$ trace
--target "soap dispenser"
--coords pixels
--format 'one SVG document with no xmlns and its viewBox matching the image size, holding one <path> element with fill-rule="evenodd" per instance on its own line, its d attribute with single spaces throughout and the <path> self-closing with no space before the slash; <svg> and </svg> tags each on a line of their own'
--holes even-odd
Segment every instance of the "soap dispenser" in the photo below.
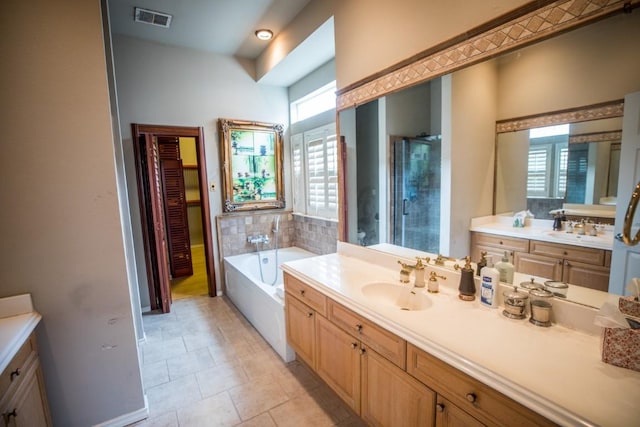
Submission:
<svg viewBox="0 0 640 427">
<path fill-rule="evenodd" d="M 511 284 L 513 283 L 514 274 L 515 272 L 515 268 L 513 264 L 509 261 L 508 257 L 508 253 L 509 252 L 505 251 L 501 261 L 495 264 L 494 267 L 499 271 L 500 277 L 499 281 Z"/>
<path fill-rule="evenodd" d="M 464 301 L 475 301 L 476 290 L 474 276 L 474 271 L 471 265 L 470 258 L 468 255 L 465 259 L 465 265 L 460 269 L 461 273 L 459 288 L 459 298 Z"/>
</svg>

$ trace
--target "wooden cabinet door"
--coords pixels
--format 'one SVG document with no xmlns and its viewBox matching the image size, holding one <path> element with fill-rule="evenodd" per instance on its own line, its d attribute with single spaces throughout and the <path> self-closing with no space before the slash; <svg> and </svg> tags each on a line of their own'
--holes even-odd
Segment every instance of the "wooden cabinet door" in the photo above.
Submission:
<svg viewBox="0 0 640 427">
<path fill-rule="evenodd" d="M 435 409 L 436 393 L 378 354 L 369 347 L 365 347 L 365 351 L 362 358 L 362 383 L 361 416 L 369 425 L 376 426 L 410 427 L 419 426 L 433 426 Z"/>
<path fill-rule="evenodd" d="M 608 291 L 610 269 L 607 267 L 593 265 L 572 261 L 564 261 L 562 280 L 567 283 L 580 285 L 581 286 L 606 292 Z"/>
<path fill-rule="evenodd" d="M 160 166 L 164 199 L 164 206 L 168 239 L 168 248 L 170 269 L 173 277 L 178 277 L 189 276 L 193 274 L 186 200 L 182 162 L 181 160 L 161 160 Z"/>
<path fill-rule="evenodd" d="M 361 349 L 359 341 L 343 331 L 322 316 L 316 316 L 316 332 L 317 336 L 316 359 L 316 372 L 356 413 L 360 413 L 360 367 Z"/>
<path fill-rule="evenodd" d="M 44 386 L 38 361 L 34 359 L 34 363 L 30 367 L 26 369 L 22 382 L 11 399 L 2 409 L 2 416 L 5 426 L 30 427 L 43 427 L 50 426 L 51 422 L 49 417 L 47 401 L 44 392 Z"/>
<path fill-rule="evenodd" d="M 438 394 L 437 400 L 435 422 L 435 427 L 481 427 L 485 425 L 452 403 Z"/>
<path fill-rule="evenodd" d="M 296 351 L 298 357 L 308 364 L 312 369 L 316 370 L 315 359 L 316 338 L 315 325 L 315 311 L 299 301 L 294 297 L 287 293 L 285 306 L 286 328 L 287 341 L 292 348 Z"/>
<path fill-rule="evenodd" d="M 514 259 L 514 263 L 515 271 L 525 274 L 530 274 L 536 276 L 543 277 L 558 281 L 562 280 L 562 275 L 563 261 L 556 258 L 533 254 L 516 252 Z"/>
</svg>

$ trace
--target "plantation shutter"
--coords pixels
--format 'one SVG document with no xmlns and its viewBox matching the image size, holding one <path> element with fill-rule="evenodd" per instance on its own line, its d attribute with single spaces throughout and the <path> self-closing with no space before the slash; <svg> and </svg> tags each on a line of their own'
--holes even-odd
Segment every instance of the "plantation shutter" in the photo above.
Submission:
<svg viewBox="0 0 640 427">
<path fill-rule="evenodd" d="M 303 134 L 296 134 L 291 137 L 291 144 L 292 150 L 291 154 L 292 160 L 293 199 L 293 208 L 294 212 L 305 213 L 305 187 L 304 164 L 304 157 Z"/>
<path fill-rule="evenodd" d="M 547 147 L 531 147 L 529 151 L 528 162 L 527 191 L 527 197 L 545 197 L 548 193 L 548 177 L 547 168 L 549 151 Z"/>
</svg>

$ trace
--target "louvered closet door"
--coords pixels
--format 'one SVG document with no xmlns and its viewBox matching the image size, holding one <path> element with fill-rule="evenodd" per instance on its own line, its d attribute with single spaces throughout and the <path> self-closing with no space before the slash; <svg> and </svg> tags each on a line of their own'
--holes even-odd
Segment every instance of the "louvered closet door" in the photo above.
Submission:
<svg viewBox="0 0 640 427">
<path fill-rule="evenodd" d="M 169 248 L 170 265 L 172 277 L 179 277 L 192 275 L 193 271 L 190 247 L 189 229 L 188 224 L 183 171 L 181 160 L 167 160 L 161 160 L 162 187 L 163 185 L 165 211 Z"/>
</svg>

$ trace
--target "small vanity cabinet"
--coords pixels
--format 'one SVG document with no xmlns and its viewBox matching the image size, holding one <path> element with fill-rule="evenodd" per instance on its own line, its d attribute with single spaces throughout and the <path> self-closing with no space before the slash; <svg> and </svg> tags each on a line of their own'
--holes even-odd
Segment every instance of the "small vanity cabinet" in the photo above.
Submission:
<svg viewBox="0 0 640 427">
<path fill-rule="evenodd" d="M 0 376 L 0 413 L 2 417 L 2 426 L 18 426 L 33 427 L 52 426 L 51 422 L 44 387 L 44 383 L 38 357 L 35 336 L 33 332 L 20 348 Z"/>
<path fill-rule="evenodd" d="M 517 272 L 569 283 L 606 292 L 608 288 L 611 256 L 611 251 L 565 244 L 509 237 L 477 232 L 471 232 L 471 256 L 474 261 L 479 260 L 481 251 L 486 251 L 489 255 L 493 255 L 493 261 L 498 262 L 497 255 L 503 256 L 505 249 L 509 253 L 511 260 Z"/>
<path fill-rule="evenodd" d="M 287 339 L 299 358 L 313 370 L 368 424 L 374 426 L 496 426 L 500 425 L 539 426 L 554 425 L 545 418 L 443 362 L 285 272 L 285 303 Z"/>
<path fill-rule="evenodd" d="M 406 341 L 383 329 L 354 312 L 319 293 L 292 276 L 285 274 L 285 304 L 287 339 L 299 357 L 325 381 L 345 402 L 369 424 L 380 426 L 434 426 L 436 394 L 429 388 L 407 374 L 404 369 L 406 361 Z M 322 304 L 323 298 L 327 305 Z"/>
</svg>

